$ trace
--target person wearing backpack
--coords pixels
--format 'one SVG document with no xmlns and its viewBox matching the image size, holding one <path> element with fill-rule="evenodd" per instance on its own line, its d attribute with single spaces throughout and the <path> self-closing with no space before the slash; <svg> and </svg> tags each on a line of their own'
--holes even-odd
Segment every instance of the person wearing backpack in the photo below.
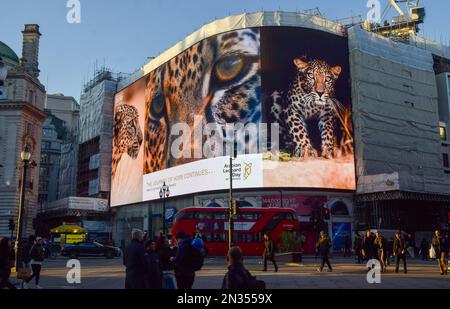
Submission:
<svg viewBox="0 0 450 309">
<path fill-rule="evenodd" d="M 273 264 L 275 268 L 275 272 L 279 271 L 278 270 L 278 268 L 274 255 L 276 250 L 274 242 L 271 238 L 268 232 L 267 231 L 264 235 L 264 241 L 263 262 L 264 266 L 263 271 L 267 271 L 267 260 L 270 260 Z"/>
<path fill-rule="evenodd" d="M 28 279 L 24 280 L 23 284 L 23 288 L 28 289 L 28 284 L 34 277 L 37 290 L 42 288 L 39 284 L 41 268 L 42 268 L 42 263 L 44 260 L 44 250 L 42 246 L 42 238 L 37 236 L 32 247 L 31 245 L 26 263 L 31 265 L 32 275 Z"/>
<path fill-rule="evenodd" d="M 227 257 L 228 265 L 228 270 L 224 277 L 222 284 L 222 289 L 265 289 L 265 282 L 261 280 L 256 280 L 256 277 L 251 275 L 249 271 L 244 267 L 243 262 L 243 257 L 241 249 L 238 247 L 233 247 L 229 249 Z"/>
<path fill-rule="evenodd" d="M 179 231 L 176 235 L 176 239 L 178 243 L 178 247 L 176 255 L 174 262 L 175 266 L 175 274 L 177 285 L 179 289 L 192 289 L 193 284 L 195 279 L 195 272 L 198 267 L 197 263 L 198 259 L 198 255 L 196 253 L 197 249 L 192 246 L 191 241 L 188 235 L 183 231 Z"/>
</svg>

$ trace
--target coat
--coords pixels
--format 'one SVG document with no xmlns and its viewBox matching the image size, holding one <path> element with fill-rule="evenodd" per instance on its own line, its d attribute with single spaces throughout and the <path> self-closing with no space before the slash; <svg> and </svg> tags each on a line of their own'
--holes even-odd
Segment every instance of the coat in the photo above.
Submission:
<svg viewBox="0 0 450 309">
<path fill-rule="evenodd" d="M 330 250 L 332 244 L 331 239 L 328 236 L 320 238 L 318 243 L 317 246 L 318 251 L 322 256 L 328 254 Z"/>
<path fill-rule="evenodd" d="M 434 236 L 432 241 L 432 245 L 436 252 L 436 255 L 440 256 L 443 251 L 446 255 L 448 250 L 448 245 L 446 240 L 445 238 L 441 236 L 441 237 Z"/>
<path fill-rule="evenodd" d="M 363 239 L 362 244 L 362 250 L 364 250 L 364 253 L 365 257 L 370 259 L 374 257 L 376 253 L 375 250 L 375 240 L 373 236 L 368 236 L 370 237 L 365 236 Z"/>
<path fill-rule="evenodd" d="M 270 258 L 273 257 L 275 249 L 274 246 L 273 240 L 270 238 L 264 240 L 264 247 L 263 256 L 266 257 Z"/>
<path fill-rule="evenodd" d="M 394 255 L 399 256 L 403 256 L 406 252 L 406 243 L 404 239 L 403 238 L 397 239 L 399 238 L 395 238 L 393 246 L 393 251 Z"/>
<path fill-rule="evenodd" d="M 133 239 L 131 243 L 127 247 L 124 254 L 123 259 L 123 263 L 126 268 L 125 289 L 142 289 L 146 287 L 146 268 L 145 249 L 143 244 L 137 240 Z"/>
<path fill-rule="evenodd" d="M 228 270 L 224 277 L 222 285 L 222 289 L 249 289 L 262 288 L 265 284 L 261 281 L 256 280 L 256 277 L 252 276 L 248 270 L 244 267 L 242 263 L 234 263 L 228 267 Z"/>
<path fill-rule="evenodd" d="M 190 274 L 195 273 L 192 263 L 192 249 L 196 250 L 195 249 L 191 244 L 191 240 L 189 239 L 185 239 L 180 242 L 178 249 L 177 250 L 177 251 L 175 259 L 175 269 L 176 273 L 189 275 Z"/>
<path fill-rule="evenodd" d="M 160 257 L 158 253 L 153 251 L 145 251 L 146 272 L 145 276 L 146 282 L 146 287 L 150 289 L 162 289 L 162 267 Z"/>
</svg>

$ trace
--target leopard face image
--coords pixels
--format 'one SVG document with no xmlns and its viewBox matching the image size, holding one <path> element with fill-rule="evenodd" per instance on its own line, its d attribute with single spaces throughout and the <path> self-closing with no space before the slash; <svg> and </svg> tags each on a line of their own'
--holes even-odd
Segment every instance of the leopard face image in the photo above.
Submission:
<svg viewBox="0 0 450 309">
<path fill-rule="evenodd" d="M 145 104 L 145 118 L 144 157 L 143 174 L 146 174 L 185 163 L 192 162 L 194 158 L 176 158 L 171 153 L 170 148 L 174 138 L 170 133 L 173 125 L 179 123 L 184 123 L 194 130 L 199 124 L 194 123 L 194 116 L 202 116 L 202 125 L 213 123 L 223 125 L 230 123 L 239 123 L 244 124 L 261 122 L 260 91 L 261 84 L 260 69 L 260 35 L 258 29 L 249 28 L 221 34 L 198 43 L 149 74 L 147 80 Z M 196 145 L 192 141 L 191 150 L 203 145 Z"/>
</svg>

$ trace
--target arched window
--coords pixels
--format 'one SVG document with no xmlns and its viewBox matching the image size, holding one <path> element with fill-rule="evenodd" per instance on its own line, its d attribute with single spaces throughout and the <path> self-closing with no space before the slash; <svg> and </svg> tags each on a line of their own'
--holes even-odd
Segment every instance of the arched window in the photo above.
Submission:
<svg viewBox="0 0 450 309">
<path fill-rule="evenodd" d="M 334 216 L 348 216 L 349 214 L 348 208 L 346 204 L 345 203 L 341 201 L 336 201 L 338 202 L 334 202 L 331 207 L 331 214 Z"/>
</svg>

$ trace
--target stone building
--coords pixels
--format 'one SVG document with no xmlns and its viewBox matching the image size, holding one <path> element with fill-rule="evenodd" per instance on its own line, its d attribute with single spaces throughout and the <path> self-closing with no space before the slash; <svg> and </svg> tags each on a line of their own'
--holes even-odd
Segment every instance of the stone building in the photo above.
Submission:
<svg viewBox="0 0 450 309">
<path fill-rule="evenodd" d="M 27 178 L 25 182 L 25 217 L 23 235 L 26 236 L 34 232 L 32 223 L 37 211 L 39 167 L 42 124 L 46 116 L 44 112 L 45 88 L 39 80 L 39 65 L 38 61 L 40 33 L 38 24 L 26 24 L 23 31 L 23 43 L 22 56 L 20 60 L 15 52 L 4 43 L 0 41 L 0 55 L 3 67 L 8 72 L 1 88 L 0 103 L 0 166 L 0 215 L 0 236 L 8 236 L 12 233 L 8 228 L 9 219 L 17 220 L 22 164 L 20 153 L 27 145 L 32 152 L 31 159 L 37 163 L 37 167 L 28 169 Z"/>
</svg>

